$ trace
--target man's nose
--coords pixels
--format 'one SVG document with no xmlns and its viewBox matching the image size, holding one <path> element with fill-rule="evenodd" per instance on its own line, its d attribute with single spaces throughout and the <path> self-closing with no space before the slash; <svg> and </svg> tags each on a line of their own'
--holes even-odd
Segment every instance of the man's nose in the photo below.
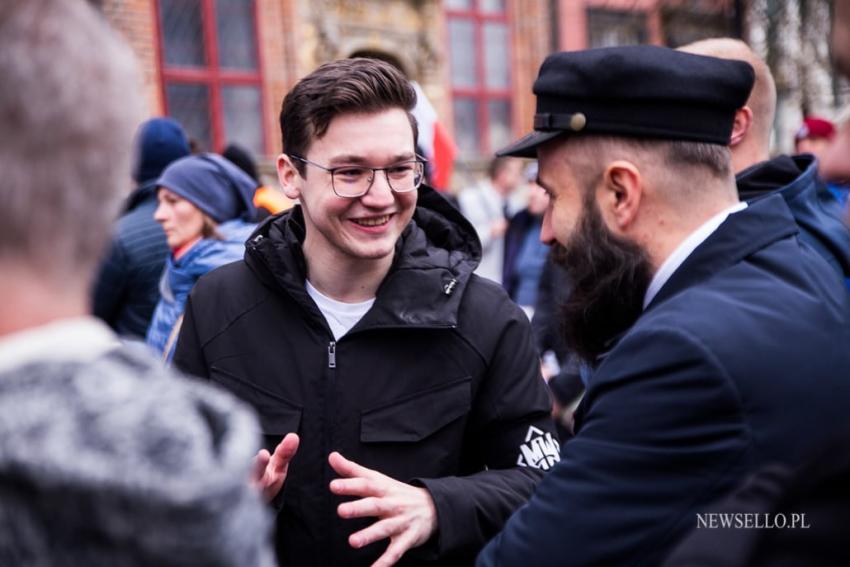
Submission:
<svg viewBox="0 0 850 567">
<path fill-rule="evenodd" d="M 556 242 L 555 234 L 552 225 L 551 207 L 548 207 L 544 213 L 544 215 L 540 235 L 540 241 L 545 244 L 551 245 Z"/>
<path fill-rule="evenodd" d="M 395 198 L 387 177 L 385 171 L 374 171 L 374 178 L 371 186 L 366 194 L 361 197 L 361 201 L 368 206 L 377 208 L 387 206 L 393 203 Z"/>
</svg>

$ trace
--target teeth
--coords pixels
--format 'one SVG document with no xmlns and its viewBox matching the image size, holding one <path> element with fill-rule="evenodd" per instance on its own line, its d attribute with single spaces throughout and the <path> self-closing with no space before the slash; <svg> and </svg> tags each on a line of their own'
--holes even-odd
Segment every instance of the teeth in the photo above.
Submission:
<svg viewBox="0 0 850 567">
<path fill-rule="evenodd" d="M 365 219 L 353 219 L 355 223 L 365 226 L 378 226 L 384 224 L 388 222 L 390 217 L 389 215 L 385 215 L 385 216 L 373 218 Z"/>
</svg>

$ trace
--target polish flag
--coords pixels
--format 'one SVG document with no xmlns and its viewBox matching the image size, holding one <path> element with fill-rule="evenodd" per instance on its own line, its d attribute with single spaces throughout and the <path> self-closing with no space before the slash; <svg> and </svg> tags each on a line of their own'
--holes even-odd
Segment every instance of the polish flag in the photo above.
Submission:
<svg viewBox="0 0 850 567">
<path fill-rule="evenodd" d="M 412 112 L 417 121 L 419 133 L 418 144 L 428 160 L 432 169 L 432 185 L 440 191 L 447 191 L 453 170 L 455 156 L 457 152 L 455 144 L 446 130 L 438 121 L 436 112 L 424 93 L 419 84 L 412 81 L 417 97 L 417 103 Z"/>
</svg>

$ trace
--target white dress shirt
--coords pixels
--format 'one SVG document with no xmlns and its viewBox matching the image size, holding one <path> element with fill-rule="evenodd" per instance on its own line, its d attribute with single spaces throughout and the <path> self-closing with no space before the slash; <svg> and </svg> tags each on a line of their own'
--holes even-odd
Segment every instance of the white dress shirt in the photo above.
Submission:
<svg viewBox="0 0 850 567">
<path fill-rule="evenodd" d="M 643 303 L 644 310 L 673 274 L 698 246 L 704 242 L 712 233 L 716 231 L 729 215 L 744 210 L 747 206 L 746 202 L 739 202 L 714 215 L 693 232 L 678 245 L 662 264 L 652 279 L 647 289 Z"/>
</svg>

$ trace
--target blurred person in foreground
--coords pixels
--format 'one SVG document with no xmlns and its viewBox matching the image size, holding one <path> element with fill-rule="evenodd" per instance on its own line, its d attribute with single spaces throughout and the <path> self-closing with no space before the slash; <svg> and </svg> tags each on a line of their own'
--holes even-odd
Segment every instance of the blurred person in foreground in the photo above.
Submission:
<svg viewBox="0 0 850 567">
<path fill-rule="evenodd" d="M 480 566 L 526 564 L 597 565 L 658 564 L 695 522 L 696 514 L 735 488 L 743 478 L 768 462 L 796 463 L 807 454 L 813 440 L 846 422 L 850 380 L 850 298 L 829 266 L 797 237 L 798 229 L 783 197 L 773 194 L 750 204 L 739 202 L 728 147 L 737 110 L 745 104 L 753 84 L 753 68 L 746 63 L 691 54 L 653 46 L 630 46 L 553 54 L 545 60 L 534 86 L 537 102 L 535 131 L 500 153 L 539 158 L 539 183 L 551 196 L 542 231 L 543 240 L 562 244 L 573 287 L 563 314 L 570 348 L 595 367 L 575 416 L 575 437 L 563 445 L 561 461 L 541 480 L 528 504 L 517 511 L 477 559 Z"/>
<path fill-rule="evenodd" d="M 198 154 L 181 159 L 168 166 L 157 181 L 158 205 L 153 216 L 165 233 L 170 251 L 160 283 L 160 296 L 145 341 L 167 361 L 171 360 L 182 320 L 186 300 L 190 291 L 199 278 L 211 270 L 226 264 L 240 260 L 244 254 L 245 242 L 256 227 L 253 221 L 257 213 L 253 203 L 255 185 L 253 179 L 231 162 L 215 154 Z"/>
<path fill-rule="evenodd" d="M 258 430 L 254 416 L 231 396 L 172 375 L 139 349 L 123 346 L 105 324 L 89 315 L 90 288 L 96 267 L 107 243 L 128 170 L 133 130 L 139 117 L 141 84 L 131 52 L 88 3 L 75 0 L 14 0 L 0 3 L 0 121 L 5 129 L 0 141 L 0 202 L 0 287 L 5 301 L 0 309 L 0 565 L 273 565 L 268 539 L 270 521 L 257 492 L 247 483 Z"/>
<path fill-rule="evenodd" d="M 683 51 L 733 60 L 744 60 L 755 69 L 755 82 L 746 104 L 737 110 L 730 140 L 730 148 L 739 197 L 750 203 L 773 194 L 782 196 L 792 213 L 799 228 L 801 241 L 812 248 L 831 265 L 840 278 L 835 280 L 838 285 L 846 285 L 850 290 L 850 231 L 843 222 L 844 213 L 839 202 L 819 175 L 819 165 L 817 157 L 811 154 L 769 156 L 769 143 L 776 105 L 776 88 L 769 66 L 742 41 L 728 38 L 715 38 L 701 41 L 679 48 Z M 813 126 L 826 133 L 826 127 Z"/>
<path fill-rule="evenodd" d="M 550 402 L 540 372 L 527 318 L 498 284 L 473 274 L 482 250 L 468 221 L 435 190 L 422 184 L 423 164 L 415 152 L 416 123 L 411 114 L 416 100 L 412 85 L 395 67 L 380 60 L 357 58 L 329 62 L 301 80 L 284 98 L 281 114 L 284 153 L 277 158 L 279 180 L 286 194 L 301 204 L 261 225 L 248 243 L 245 259 L 202 276 L 189 298 L 174 360 L 176 367 L 224 386 L 253 404 L 260 414 L 267 445 L 257 461 L 266 465 L 263 486 L 278 511 L 277 548 L 282 565 L 389 565 L 401 560 L 407 565 L 468 565 L 482 545 L 524 501 L 560 454 L 549 416 Z"/>
</svg>

